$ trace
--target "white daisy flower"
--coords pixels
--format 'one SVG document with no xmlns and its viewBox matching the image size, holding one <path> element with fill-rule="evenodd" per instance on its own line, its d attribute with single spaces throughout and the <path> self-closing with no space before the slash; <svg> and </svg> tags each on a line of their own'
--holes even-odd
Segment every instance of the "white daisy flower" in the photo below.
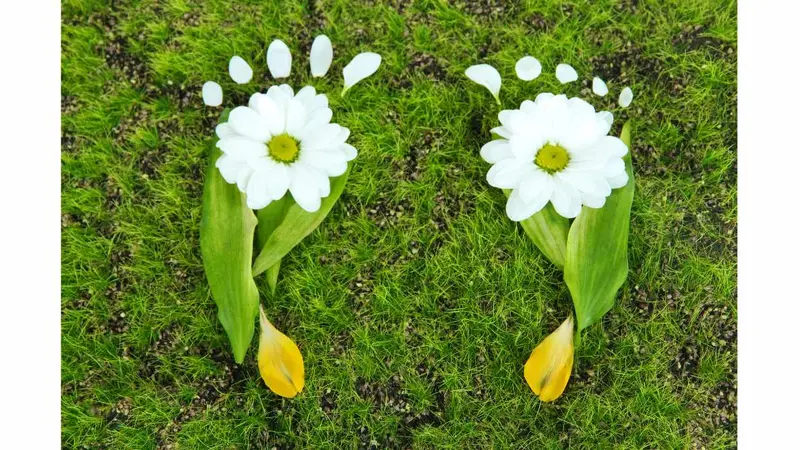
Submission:
<svg viewBox="0 0 800 450">
<path fill-rule="evenodd" d="M 255 209 L 263 208 L 273 201 L 282 198 L 288 190 L 298 205 L 308 212 L 318 211 L 322 199 L 330 194 L 329 177 L 341 176 L 346 170 L 348 162 L 357 156 L 356 148 L 346 143 L 350 130 L 331 122 L 332 114 L 326 95 L 316 93 L 314 87 L 306 86 L 295 94 L 289 85 L 271 86 L 266 94 L 256 93 L 251 96 L 248 106 L 240 106 L 231 111 L 228 122 L 218 125 L 216 132 L 219 138 L 217 145 L 224 154 L 215 162 L 227 183 L 236 183 L 240 190 L 246 194 L 248 207 Z"/>
<path fill-rule="evenodd" d="M 305 86 L 296 93 L 288 83 L 269 87 L 266 94 L 257 92 L 252 95 L 247 106 L 238 106 L 231 111 L 227 122 L 217 125 L 216 132 L 219 139 L 215 145 L 223 152 L 215 163 L 226 182 L 237 185 L 241 192 L 245 193 L 248 207 L 260 210 L 289 192 L 299 206 L 309 212 L 316 212 L 321 207 L 321 200 L 330 194 L 330 177 L 340 176 L 347 170 L 348 162 L 357 157 L 357 150 L 347 142 L 350 130 L 331 121 L 333 113 L 324 94 L 318 94 L 313 86 Z M 285 43 L 275 39 L 267 52 L 269 70 L 274 78 L 289 76 L 291 68 L 291 55 Z M 380 56 L 374 53 L 358 54 L 351 64 L 351 74 L 345 73 L 346 89 L 375 72 L 380 64 Z M 329 66 L 332 53 L 329 39 L 323 36 L 321 40 L 326 48 L 311 50 L 311 65 L 315 76 L 324 74 Z M 236 83 L 247 83 L 252 77 L 252 70 L 241 57 L 233 57 L 230 62 L 229 72 Z M 203 86 L 203 101 L 212 107 L 222 102 L 222 88 L 210 82 Z"/>
<path fill-rule="evenodd" d="M 482 158 L 493 165 L 487 173 L 487 182 L 494 187 L 512 190 L 505 209 L 510 220 L 521 221 L 538 212 L 550 202 L 561 216 L 572 219 L 579 214 L 583 205 L 593 208 L 601 208 L 612 190 L 627 185 L 628 177 L 623 159 L 629 148 L 618 138 L 608 135 L 614 117 L 607 111 L 596 112 L 593 106 L 580 98 L 542 93 L 533 101 L 527 100 L 521 103 L 520 109 L 500 111 L 499 118 L 501 125 L 491 131 L 503 138 L 484 144 L 481 150 Z"/>
</svg>

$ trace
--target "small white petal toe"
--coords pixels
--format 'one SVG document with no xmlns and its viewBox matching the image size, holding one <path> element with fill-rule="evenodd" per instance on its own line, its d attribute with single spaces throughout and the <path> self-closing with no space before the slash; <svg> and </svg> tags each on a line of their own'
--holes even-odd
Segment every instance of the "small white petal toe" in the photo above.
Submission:
<svg viewBox="0 0 800 450">
<path fill-rule="evenodd" d="M 602 97 L 608 94 L 609 90 L 606 84 L 603 80 L 598 77 L 594 77 L 592 83 L 592 91 L 597 95 Z"/>
<path fill-rule="evenodd" d="M 556 73 L 556 77 L 560 83 L 564 84 L 576 81 L 578 79 L 578 75 L 575 69 L 571 66 L 565 63 L 557 64 Z"/>
<path fill-rule="evenodd" d="M 253 70 L 244 59 L 238 56 L 233 56 L 229 62 L 229 73 L 232 80 L 238 84 L 244 84 L 249 82 L 253 76 Z"/>
<path fill-rule="evenodd" d="M 621 107 L 626 108 L 630 105 L 633 99 L 633 93 L 630 87 L 625 87 L 621 92 L 618 101 L 618 103 Z"/>
<path fill-rule="evenodd" d="M 480 64 L 478 65 L 474 65 L 465 70 L 465 74 L 470 80 L 487 88 L 492 93 L 498 104 L 500 104 L 499 93 L 501 88 L 502 80 L 500 74 L 493 66 L 486 64 Z"/>
<path fill-rule="evenodd" d="M 221 105 L 223 98 L 223 91 L 221 87 L 218 83 L 211 81 L 207 81 L 202 88 L 202 97 L 205 105 L 215 107 Z"/>
<path fill-rule="evenodd" d="M 271 76 L 276 79 L 288 77 L 290 73 L 291 69 L 292 56 L 289 47 L 282 41 L 277 39 L 272 41 L 267 50 L 267 63 Z"/>
<path fill-rule="evenodd" d="M 322 77 L 326 75 L 332 63 L 333 55 L 332 43 L 328 37 L 324 35 L 319 35 L 314 40 L 310 52 L 310 69 L 313 77 Z"/>
<path fill-rule="evenodd" d="M 536 79 L 541 73 L 542 69 L 542 65 L 535 57 L 529 56 L 524 56 L 515 64 L 515 70 L 518 78 L 524 81 L 530 81 Z"/>
<path fill-rule="evenodd" d="M 352 86 L 375 73 L 381 64 L 381 56 L 375 53 L 366 52 L 356 55 L 347 65 L 343 70 L 344 84 L 342 95 L 348 91 Z"/>
</svg>

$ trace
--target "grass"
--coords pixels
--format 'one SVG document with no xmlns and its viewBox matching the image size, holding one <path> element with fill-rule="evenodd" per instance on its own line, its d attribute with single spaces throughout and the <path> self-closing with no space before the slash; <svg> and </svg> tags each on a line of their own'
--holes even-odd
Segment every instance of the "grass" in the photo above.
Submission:
<svg viewBox="0 0 800 450">
<path fill-rule="evenodd" d="M 736 6 L 733 1 L 553 1 L 327 0 L 298 2 L 150 0 L 138 1 L 64 0 L 62 38 L 62 435 L 64 448 L 730 448 L 736 445 Z M 264 51 L 273 38 L 282 38 L 294 52 L 291 85 L 313 84 L 330 96 L 335 120 L 353 130 L 351 141 L 360 151 L 344 194 L 326 221 L 283 261 L 277 299 L 268 298 L 266 280 L 258 279 L 264 305 L 277 326 L 298 343 L 306 359 L 307 387 L 295 400 L 284 400 L 270 393 L 258 377 L 254 343 L 243 366 L 235 366 L 203 274 L 198 242 L 202 180 L 219 110 L 202 106 L 201 83 L 216 79 L 225 88 L 225 107 L 244 103 L 251 92 L 269 86 Z M 488 186 L 478 151 L 497 122 L 498 108 L 489 92 L 465 79 L 463 70 L 479 61 L 496 65 L 505 79 L 500 98 L 507 109 L 547 89 L 583 96 L 600 108 L 614 108 L 616 133 L 626 119 L 633 120 L 633 161 L 637 175 L 630 243 L 631 271 L 614 308 L 584 335 L 568 390 L 552 405 L 539 402 L 524 382 L 521 369 L 532 348 L 568 314 L 572 305 L 560 273 L 543 258 L 517 225 L 504 218 L 504 194 Z M 380 71 L 340 99 L 341 69 L 357 52 L 370 50 L 384 55 Z M 315 34 L 326 33 L 334 43 L 335 62 L 327 80 L 309 79 L 307 51 Z M 249 85 L 236 86 L 226 77 L 227 60 L 237 53 L 252 64 L 256 75 Z M 514 77 L 514 62 L 526 53 L 537 56 L 545 67 L 540 78 L 527 84 Z M 561 61 L 572 63 L 581 75 L 580 83 L 558 86 L 552 71 Z M 620 89 L 629 84 L 636 94 L 632 108 L 620 111 L 613 105 Z M 588 91 L 594 73 L 608 81 L 611 94 L 601 100 Z"/>
</svg>

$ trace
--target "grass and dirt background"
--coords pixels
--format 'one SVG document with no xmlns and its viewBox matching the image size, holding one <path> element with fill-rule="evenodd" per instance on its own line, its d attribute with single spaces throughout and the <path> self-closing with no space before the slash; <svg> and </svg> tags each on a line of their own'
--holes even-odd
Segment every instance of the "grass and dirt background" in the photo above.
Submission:
<svg viewBox="0 0 800 450">
<path fill-rule="evenodd" d="M 64 448 L 381 448 L 733 448 L 736 443 L 736 2 L 715 0 L 535 1 L 356 0 L 254 1 L 63 0 L 62 7 L 62 433 Z M 265 307 L 276 326 L 299 343 L 306 362 L 307 386 L 297 398 L 288 401 L 270 393 L 258 376 L 254 343 L 243 366 L 235 365 L 202 270 L 198 236 L 203 178 L 220 108 L 205 108 L 199 94 L 205 80 L 219 81 L 225 92 L 225 108 L 245 103 L 252 92 L 270 86 L 264 50 L 275 37 L 284 40 L 293 51 L 292 86 L 311 83 L 330 96 L 335 121 L 352 129 L 351 143 L 360 150 L 344 194 L 324 223 L 284 260 L 276 300 L 267 296 L 266 279 L 257 279 Z M 487 185 L 479 150 L 496 124 L 499 109 L 487 91 L 464 78 L 464 69 L 481 61 L 495 65 L 503 75 L 502 106 L 511 108 L 545 90 L 583 96 L 599 108 L 613 108 L 620 89 L 630 85 L 636 95 L 632 107 L 615 114 L 614 134 L 627 119 L 633 122 L 632 157 L 637 178 L 630 237 L 630 274 L 612 311 L 585 333 L 565 395 L 550 405 L 539 402 L 524 382 L 521 369 L 530 352 L 572 309 L 561 274 L 543 258 L 520 228 L 504 216 L 504 193 Z M 340 97 L 342 67 L 360 51 L 375 51 L 384 57 L 379 72 Z M 334 63 L 326 80 L 310 78 L 307 51 L 318 33 L 328 34 L 334 45 Z M 227 75 L 227 62 L 234 53 L 246 58 L 256 74 L 248 85 L 235 85 Z M 524 83 L 514 76 L 514 62 L 528 53 L 545 66 L 539 79 Z M 571 63 L 580 74 L 580 81 L 561 87 L 552 73 L 559 62 Z M 606 79 L 612 92 L 603 99 L 590 93 L 592 75 Z"/>
</svg>

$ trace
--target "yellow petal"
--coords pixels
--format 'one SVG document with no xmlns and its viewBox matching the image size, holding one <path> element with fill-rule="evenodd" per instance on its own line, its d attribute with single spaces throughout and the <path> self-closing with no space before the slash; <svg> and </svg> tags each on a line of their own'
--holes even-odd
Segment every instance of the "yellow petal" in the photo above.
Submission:
<svg viewBox="0 0 800 450">
<path fill-rule="evenodd" d="M 573 319 L 571 315 L 553 332 L 548 336 L 534 349 L 524 367 L 524 376 L 532 391 L 544 402 L 549 402 L 558 398 L 563 392 L 570 377 L 573 364 Z"/>
<path fill-rule="evenodd" d="M 259 344 L 258 363 L 260 373 L 267 386 L 275 393 L 283 397 L 292 398 L 302 391 L 304 384 L 304 365 L 302 356 L 298 347 L 293 341 L 278 330 L 268 321 L 262 307 L 260 305 L 260 316 L 261 332 Z"/>
</svg>

